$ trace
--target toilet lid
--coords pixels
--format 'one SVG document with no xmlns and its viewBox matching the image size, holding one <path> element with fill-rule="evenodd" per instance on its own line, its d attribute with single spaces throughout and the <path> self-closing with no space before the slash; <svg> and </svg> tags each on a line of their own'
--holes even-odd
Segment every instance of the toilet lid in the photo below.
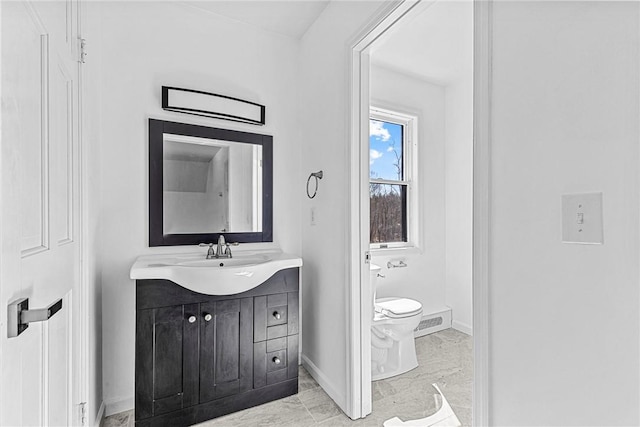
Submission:
<svg viewBox="0 0 640 427">
<path fill-rule="evenodd" d="M 418 313 L 422 308 L 421 302 L 406 298 L 382 298 L 377 300 L 376 299 L 375 310 L 389 317 L 407 317 Z"/>
</svg>

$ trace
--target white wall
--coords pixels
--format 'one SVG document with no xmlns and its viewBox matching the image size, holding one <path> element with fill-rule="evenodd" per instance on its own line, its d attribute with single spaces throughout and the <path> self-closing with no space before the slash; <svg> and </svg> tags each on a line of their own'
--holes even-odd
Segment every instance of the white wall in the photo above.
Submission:
<svg viewBox="0 0 640 427">
<path fill-rule="evenodd" d="M 430 83 L 382 67 L 372 66 L 370 75 L 371 105 L 417 116 L 418 132 L 418 185 L 420 208 L 420 217 L 418 223 L 420 230 L 419 247 L 412 249 L 391 249 L 372 251 L 372 261 L 382 267 L 382 272 L 387 278 L 378 280 L 377 297 L 396 296 L 416 299 L 422 303 L 425 315 L 445 309 L 446 292 L 445 287 L 445 113 L 445 86 Z M 404 268 L 386 269 L 389 260 L 404 260 L 409 267 Z"/>
<path fill-rule="evenodd" d="M 148 248 L 147 195 L 147 128 L 150 117 L 274 135 L 274 243 L 289 253 L 300 254 L 300 150 L 302 145 L 297 132 L 297 41 L 179 4 L 159 1 L 134 3 L 117 2 L 95 5 L 101 21 L 103 39 L 90 44 L 101 48 L 90 51 L 92 60 L 101 60 L 101 111 L 95 112 L 101 119 L 101 164 L 102 208 L 101 251 L 103 294 L 103 362 L 104 396 L 109 414 L 133 407 L 134 375 L 135 283 L 128 278 L 130 267 L 138 255 L 150 253 L 184 251 L 205 251 L 194 247 Z M 261 127 L 162 111 L 160 92 L 162 84 L 196 89 L 234 96 L 266 105 L 266 125 Z M 297 184 L 298 194 L 290 189 Z"/>
<path fill-rule="evenodd" d="M 347 367 L 346 305 L 348 301 L 349 277 L 347 262 L 350 258 L 347 246 L 349 220 L 347 214 L 349 182 L 348 165 L 350 145 L 349 122 L 349 42 L 359 31 L 380 6 L 380 2 L 339 2 L 330 2 L 323 13 L 302 38 L 300 46 L 300 135 L 299 142 L 302 147 L 301 169 L 298 181 L 300 191 L 304 192 L 304 185 L 310 173 L 323 169 L 324 177 L 320 182 L 317 196 L 311 201 L 304 196 L 302 204 L 302 256 L 304 260 L 302 304 L 302 347 L 304 364 L 315 366 L 320 374 L 319 379 L 327 392 L 342 408 L 346 409 Z M 311 208 L 316 211 L 316 226 L 310 226 Z"/>
<path fill-rule="evenodd" d="M 639 404 L 639 212 L 639 4 L 635 2 L 584 2 L 494 2 L 491 168 L 490 267 L 489 297 L 490 311 L 490 425 L 639 425 Z M 604 192 L 604 245 L 574 245 L 561 243 L 561 193 Z"/>
<path fill-rule="evenodd" d="M 459 44 L 451 47 L 461 56 L 460 63 L 466 61 L 466 65 L 460 67 L 459 72 L 447 83 L 445 95 L 446 137 L 445 149 L 446 189 L 446 301 L 448 306 L 452 308 L 452 327 L 468 334 L 472 334 L 473 327 L 472 314 L 472 272 L 473 160 L 473 2 L 455 2 L 453 10 L 447 16 L 460 35 L 456 40 Z"/>
</svg>

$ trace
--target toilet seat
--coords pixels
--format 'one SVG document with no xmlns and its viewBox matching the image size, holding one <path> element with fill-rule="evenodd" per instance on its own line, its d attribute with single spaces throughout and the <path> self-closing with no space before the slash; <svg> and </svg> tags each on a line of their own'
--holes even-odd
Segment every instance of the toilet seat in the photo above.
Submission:
<svg viewBox="0 0 640 427">
<path fill-rule="evenodd" d="M 390 318 L 401 318 L 410 317 L 420 312 L 422 309 L 421 303 L 412 299 L 404 298 L 382 298 L 375 301 L 375 311 L 384 315 Z"/>
</svg>

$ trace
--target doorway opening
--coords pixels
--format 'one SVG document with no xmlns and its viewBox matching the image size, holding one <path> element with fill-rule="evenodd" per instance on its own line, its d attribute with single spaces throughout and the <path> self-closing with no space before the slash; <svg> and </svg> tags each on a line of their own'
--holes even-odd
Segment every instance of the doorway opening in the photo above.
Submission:
<svg viewBox="0 0 640 427">
<path fill-rule="evenodd" d="M 455 395 L 453 409 L 464 424 L 481 423 L 486 416 L 486 298 L 477 295 L 486 288 L 486 168 L 487 127 L 479 124 L 488 96 L 488 53 L 479 56 L 479 42 L 485 42 L 490 29 L 486 4 L 479 2 L 424 1 L 403 2 L 388 12 L 354 45 L 352 52 L 352 163 L 351 180 L 352 202 L 352 234 L 351 375 L 350 399 L 355 417 L 364 417 L 372 412 L 374 398 L 378 403 L 375 408 L 384 407 L 384 400 L 402 389 L 415 396 L 415 404 L 439 409 L 445 405 L 427 403 L 437 381 L 446 397 L 448 388 Z M 385 314 L 375 300 L 410 299 L 421 306 L 415 333 L 418 338 L 418 368 L 393 355 L 395 342 L 374 326 Z M 439 371 L 428 358 L 445 357 L 434 353 L 435 342 L 448 342 L 456 344 L 445 351 L 462 351 L 457 354 L 459 365 L 443 366 Z M 445 375 L 447 370 L 456 377 L 456 391 L 451 385 L 455 378 Z M 409 403 L 399 394 L 391 400 Z M 427 359 L 421 363 L 421 352 Z"/>
</svg>

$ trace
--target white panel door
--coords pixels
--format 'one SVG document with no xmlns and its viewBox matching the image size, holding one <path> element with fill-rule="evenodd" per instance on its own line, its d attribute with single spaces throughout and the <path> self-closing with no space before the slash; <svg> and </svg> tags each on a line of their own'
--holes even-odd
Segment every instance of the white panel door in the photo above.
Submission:
<svg viewBox="0 0 640 427">
<path fill-rule="evenodd" d="M 2 382 L 0 392 L 0 425 L 76 425 L 81 423 L 79 407 L 81 377 L 79 308 L 81 299 L 81 279 L 79 123 L 78 0 L 35 2 L 4 2 L 0 3 L 2 50 L 1 64 L 2 132 L 0 159 L 0 235 L 2 244 L 0 254 L 0 349 Z M 61 299 L 63 307 L 47 321 L 32 323 L 17 337 L 7 338 L 7 304 L 21 298 L 29 298 L 29 309 L 43 308 Z"/>
</svg>

